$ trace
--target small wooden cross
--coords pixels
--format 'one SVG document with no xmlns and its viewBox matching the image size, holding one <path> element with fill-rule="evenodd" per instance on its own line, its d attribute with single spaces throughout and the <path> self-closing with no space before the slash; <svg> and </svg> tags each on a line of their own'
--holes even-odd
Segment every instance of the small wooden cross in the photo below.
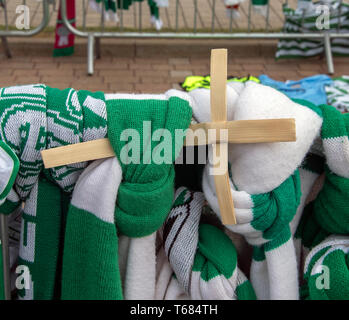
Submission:
<svg viewBox="0 0 349 320">
<path fill-rule="evenodd" d="M 211 55 L 211 122 L 195 124 L 190 126 L 190 130 L 186 136 L 185 145 L 194 145 L 213 144 L 213 160 L 219 160 L 213 169 L 216 191 L 223 224 L 227 225 L 236 224 L 236 219 L 234 211 L 234 205 L 230 188 L 228 169 L 228 143 L 251 143 L 274 142 L 290 142 L 296 140 L 295 119 L 277 119 L 253 120 L 227 121 L 227 99 L 226 92 L 227 70 L 227 49 L 212 49 Z M 109 141 L 109 140 L 107 138 L 44 150 L 41 153 L 45 168 L 50 168 L 75 163 L 111 157 L 116 156 Z M 195 139 L 195 130 L 204 129 L 206 136 L 204 140 Z M 215 141 L 210 141 L 208 131 L 213 129 L 216 129 L 216 137 Z M 220 137 L 220 129 L 225 129 L 229 132 L 227 137 Z M 224 168 L 223 172 L 217 172 L 217 166 Z"/>
</svg>

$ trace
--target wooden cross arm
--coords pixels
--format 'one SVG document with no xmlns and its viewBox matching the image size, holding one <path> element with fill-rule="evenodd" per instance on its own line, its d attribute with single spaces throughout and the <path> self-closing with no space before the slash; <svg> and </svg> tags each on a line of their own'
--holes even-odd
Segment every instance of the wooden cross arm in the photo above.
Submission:
<svg viewBox="0 0 349 320">
<path fill-rule="evenodd" d="M 248 120 L 228 121 L 219 121 L 202 123 L 191 125 L 187 133 L 184 145 L 188 146 L 195 145 L 203 145 L 217 143 L 255 143 L 278 142 L 288 142 L 295 141 L 296 139 L 295 119 L 291 118 L 285 119 Z M 220 136 L 220 132 L 224 128 L 228 133 L 227 140 Z M 211 130 L 214 130 L 215 134 L 213 136 Z"/>
</svg>

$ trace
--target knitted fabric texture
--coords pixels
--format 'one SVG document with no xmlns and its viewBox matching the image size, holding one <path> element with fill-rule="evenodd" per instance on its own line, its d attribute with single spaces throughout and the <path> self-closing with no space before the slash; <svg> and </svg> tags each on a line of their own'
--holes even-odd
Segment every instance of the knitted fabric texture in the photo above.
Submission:
<svg viewBox="0 0 349 320">
<path fill-rule="evenodd" d="M 116 222 L 122 234 L 132 237 L 141 237 L 149 235 L 160 228 L 171 208 L 174 194 L 174 167 L 173 163 L 183 146 L 184 136 L 179 139 L 175 137 L 175 130 L 186 130 L 189 126 L 192 114 L 190 102 L 185 94 L 175 90 L 171 90 L 162 95 L 132 95 L 128 94 L 112 95 L 106 95 L 108 119 L 108 136 L 114 150 L 119 159 L 123 174 L 123 180 L 119 189 L 117 206 L 115 214 Z M 129 142 L 131 133 L 133 137 Z M 132 143 L 136 143 L 134 149 Z M 127 129 L 131 127 L 132 132 Z"/>
<path fill-rule="evenodd" d="M 221 230 L 214 226 L 207 224 L 200 224 L 200 219 L 205 199 L 203 194 L 199 192 L 194 193 L 185 188 L 181 187 L 176 191 L 175 200 L 171 211 L 164 225 L 163 234 L 165 251 L 168 257 L 170 263 L 180 284 L 188 295 L 193 299 L 255 300 L 255 294 L 250 283 L 237 266 L 237 255 L 235 247 L 227 235 Z"/>
<path fill-rule="evenodd" d="M 22 217 L 22 222 L 19 264 L 25 267 L 29 271 L 30 279 L 24 289 L 19 291 L 19 296 L 24 299 L 51 299 L 59 295 L 59 289 L 56 285 L 57 268 L 66 209 L 69 202 L 69 194 L 86 163 L 76 164 L 44 170 L 40 151 L 51 148 L 105 137 L 107 133 L 105 104 L 102 93 L 90 93 L 86 91 L 77 92 L 73 89 L 59 90 L 39 84 L 4 88 L 0 89 L 1 119 L 1 140 L 9 146 L 16 154 L 20 162 L 19 172 L 16 179 L 13 192 L 1 207 L 1 212 L 10 213 L 20 206 L 21 202 L 25 201 Z"/>
<path fill-rule="evenodd" d="M 79 206 L 84 198 L 90 187 L 81 182 L 79 188 L 73 195 L 73 201 L 70 207 L 71 192 L 87 163 L 81 163 L 44 170 L 40 152 L 45 149 L 107 137 L 106 106 L 103 93 L 93 93 L 71 89 L 60 90 L 40 85 L 30 85 L 0 89 L 1 119 L 1 140 L 15 152 L 21 163 L 14 187 L 1 207 L 2 212 L 11 213 L 25 201 L 23 212 L 19 263 L 29 272 L 29 281 L 19 293 L 20 299 L 38 299 L 69 298 L 86 299 L 121 298 L 121 288 L 116 277 L 115 260 L 104 256 L 117 251 L 117 242 L 115 245 L 115 234 L 100 216 L 100 208 Z M 115 222 L 121 232 L 129 236 L 141 237 L 155 232 L 162 224 L 171 207 L 173 197 L 174 177 L 173 162 L 182 147 L 184 136 L 171 149 L 170 162 L 162 165 L 151 162 L 147 164 L 122 164 L 124 178 L 121 184 L 117 208 L 113 207 Z M 188 129 L 191 117 L 191 109 L 189 101 L 181 98 L 181 92 L 172 91 L 164 95 L 152 96 L 151 100 L 143 96 L 134 96 L 132 101 L 123 98 L 118 102 L 115 97 L 108 101 L 112 122 L 110 126 L 111 140 L 119 158 L 122 151 L 119 147 L 126 144 L 121 139 L 122 129 L 131 128 L 137 132 L 144 120 L 149 122 L 153 129 L 167 130 L 173 135 L 176 129 Z M 79 261 L 80 267 L 99 260 L 104 262 L 106 269 L 90 267 L 95 271 L 83 271 L 93 279 L 84 284 L 78 276 L 78 270 L 71 266 L 72 261 Z M 101 231 L 101 236 L 106 238 L 106 243 L 92 249 L 92 244 L 95 240 L 91 229 L 83 227 L 92 225 Z M 158 136 L 158 140 L 151 142 L 151 152 L 162 152 L 161 143 L 157 143 L 162 138 Z M 80 179 L 91 181 L 95 174 L 89 169 Z M 105 284 L 96 290 L 97 280 L 105 277 Z M 114 201 L 102 194 L 101 198 L 110 204 Z M 93 257 L 92 251 L 98 252 L 100 256 Z M 107 181 L 108 175 L 103 172 L 104 180 Z M 82 214 L 81 210 L 86 210 L 90 214 Z M 63 253 L 63 275 L 61 273 Z M 110 277 L 115 278 L 109 283 Z"/>
<path fill-rule="evenodd" d="M 317 1 L 312 4 L 310 2 L 308 6 L 301 7 L 295 10 L 287 4 L 283 6 L 283 11 L 285 18 L 285 22 L 283 28 L 283 32 L 290 33 L 310 33 L 319 31 L 319 12 L 324 12 L 322 6 L 326 6 L 328 10 L 328 24 L 321 21 L 320 24 L 327 32 L 339 32 L 344 33 L 348 32 L 349 24 L 349 4 L 337 0 L 323 1 Z M 278 42 L 276 54 L 276 58 L 302 58 L 320 55 L 324 52 L 324 39 L 301 39 L 296 37 L 291 39 L 282 39 Z M 345 56 L 349 55 L 349 43 L 348 39 L 342 39 L 338 38 L 331 41 L 331 50 L 334 55 Z"/>
<path fill-rule="evenodd" d="M 237 224 L 228 227 L 231 231 L 241 234 L 254 249 L 250 277 L 258 299 L 298 299 L 299 295 L 296 252 L 293 241 L 294 224 L 298 223 L 304 199 L 311 188 L 303 188 L 300 173 L 298 169 L 315 138 L 319 134 L 322 118 L 312 109 L 313 105 L 301 105 L 292 101 L 284 95 L 272 88 L 250 82 L 248 82 L 240 92 L 233 106 L 233 120 L 281 118 L 296 118 L 297 141 L 290 143 L 276 143 L 236 145 L 229 146 L 228 151 L 230 166 L 230 183 Z M 219 207 L 213 177 L 210 173 L 210 164 L 205 167 L 203 179 L 203 190 L 210 205 L 216 214 L 220 217 Z M 301 194 L 302 188 L 306 192 L 302 198 Z M 303 176 L 306 181 L 311 180 L 308 176 Z"/>
<path fill-rule="evenodd" d="M 300 201 L 300 183 L 299 172 L 297 171 L 277 188 L 270 192 L 262 194 L 252 195 L 244 191 L 237 191 L 231 184 L 231 190 L 234 201 L 234 208 L 237 221 L 237 225 L 227 226 L 232 231 L 244 235 L 248 243 L 252 245 L 254 250 L 251 268 L 251 281 L 257 295 L 258 299 L 298 299 L 297 272 L 296 257 L 290 227 L 290 222 L 294 217 Z M 204 171 L 203 185 L 203 189 L 208 201 L 216 213 L 219 213 L 219 207 L 213 179 L 209 174 L 209 166 Z"/>
<path fill-rule="evenodd" d="M 67 217 L 64 242 L 62 277 L 62 289 L 61 298 L 70 300 L 75 299 L 94 299 L 109 300 L 122 299 L 122 290 L 119 270 L 117 229 L 114 223 L 115 204 L 118 190 L 122 176 L 122 172 L 118 160 L 114 157 L 109 159 L 93 161 L 81 174 L 74 189 Z"/>
<path fill-rule="evenodd" d="M 303 299 L 314 300 L 349 300 L 349 269 L 348 265 L 349 253 L 349 238 L 345 236 L 338 236 L 331 236 L 312 249 L 307 258 L 305 263 L 304 274 L 305 283 L 302 288 L 301 294 Z"/>
<path fill-rule="evenodd" d="M 119 258 L 121 279 L 123 286 L 123 294 L 125 300 L 151 300 L 155 298 L 156 285 L 156 266 L 158 262 L 156 252 L 156 236 L 159 231 L 156 231 L 148 236 L 137 238 L 128 237 L 128 236 L 120 234 L 119 241 Z"/>
</svg>

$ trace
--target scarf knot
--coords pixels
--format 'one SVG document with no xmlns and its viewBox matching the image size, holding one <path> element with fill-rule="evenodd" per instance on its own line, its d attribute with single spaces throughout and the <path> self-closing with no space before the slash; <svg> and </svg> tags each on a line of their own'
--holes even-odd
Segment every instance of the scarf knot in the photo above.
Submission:
<svg viewBox="0 0 349 320">
<path fill-rule="evenodd" d="M 171 208 L 174 194 L 174 168 L 173 163 L 183 146 L 184 137 L 176 140 L 176 130 L 186 130 L 189 126 L 192 114 L 190 102 L 187 95 L 175 90 L 170 90 L 163 95 L 144 95 L 118 94 L 106 96 L 108 119 L 108 137 L 122 168 L 123 180 L 119 189 L 115 217 L 118 226 L 123 234 L 132 237 L 143 237 L 151 234 L 163 224 Z"/>
<path fill-rule="evenodd" d="M 205 200 L 203 193 L 199 192 L 192 192 L 182 186 L 176 191 L 174 203 L 171 211 L 164 225 L 163 231 L 164 245 L 165 251 L 171 265 L 180 284 L 186 292 L 193 299 L 229 299 L 233 300 L 242 299 L 255 299 L 255 293 L 250 283 L 237 266 L 237 252 L 230 238 L 220 229 L 212 225 L 200 222 L 202 212 Z"/>
<path fill-rule="evenodd" d="M 264 245 L 266 250 L 271 250 L 286 242 L 291 236 L 290 226 L 289 224 L 293 218 L 299 205 L 301 196 L 299 171 L 297 169 L 296 172 L 280 185 L 280 186 L 268 193 L 251 196 L 254 207 L 253 208 L 253 217 L 251 221 L 253 228 L 262 232 L 262 238 L 255 238 L 254 235 L 250 236 L 247 232 L 245 235 L 248 242 L 253 245 Z"/>
</svg>

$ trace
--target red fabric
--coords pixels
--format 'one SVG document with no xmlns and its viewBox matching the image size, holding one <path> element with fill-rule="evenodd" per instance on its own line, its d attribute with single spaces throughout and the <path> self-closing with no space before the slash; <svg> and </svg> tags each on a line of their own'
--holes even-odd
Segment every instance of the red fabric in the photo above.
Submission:
<svg viewBox="0 0 349 320">
<path fill-rule="evenodd" d="M 239 4 L 234 5 L 226 6 L 227 9 L 231 9 L 238 10 L 239 8 Z"/>
</svg>

